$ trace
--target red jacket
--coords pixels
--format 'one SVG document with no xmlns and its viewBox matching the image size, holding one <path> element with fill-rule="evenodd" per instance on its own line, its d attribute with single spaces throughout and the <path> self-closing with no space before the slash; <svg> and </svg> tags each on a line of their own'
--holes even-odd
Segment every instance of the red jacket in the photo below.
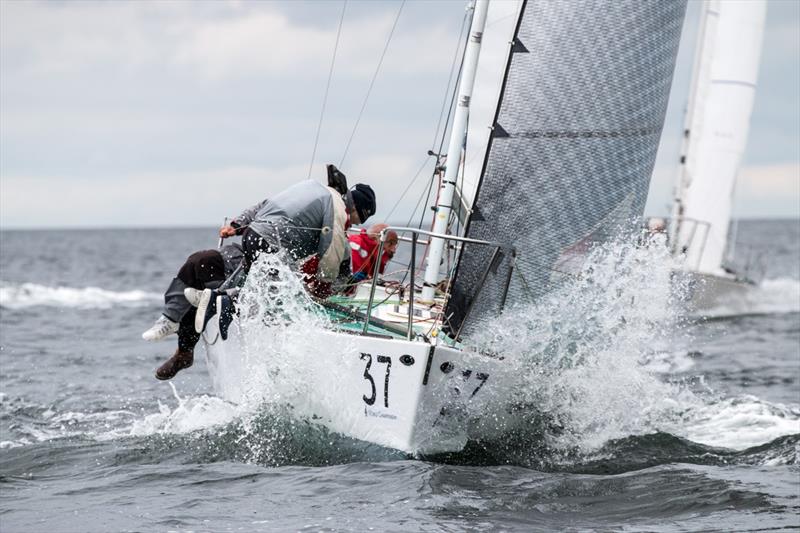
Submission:
<svg viewBox="0 0 800 533">
<path fill-rule="evenodd" d="M 351 262 L 353 275 L 359 272 L 363 272 L 368 277 L 373 276 L 375 265 L 375 257 L 377 254 L 379 243 L 368 236 L 365 229 L 361 229 L 361 233 L 354 235 L 349 235 L 348 238 L 351 250 Z M 379 273 L 383 274 L 390 257 L 385 251 L 382 256 Z"/>
<path fill-rule="evenodd" d="M 363 272 L 367 278 L 371 277 L 374 271 L 374 259 L 378 249 L 378 242 L 371 239 L 367 234 L 366 230 L 362 229 L 360 234 L 348 235 L 349 244 L 351 249 L 351 267 L 353 275 L 359 272 Z M 316 278 L 320 258 L 316 255 L 312 255 L 300 268 L 303 280 L 310 294 L 318 298 L 324 299 L 332 294 L 332 284 L 324 282 Z M 386 265 L 392 257 L 384 251 L 380 267 L 380 273 L 384 272 Z"/>
</svg>

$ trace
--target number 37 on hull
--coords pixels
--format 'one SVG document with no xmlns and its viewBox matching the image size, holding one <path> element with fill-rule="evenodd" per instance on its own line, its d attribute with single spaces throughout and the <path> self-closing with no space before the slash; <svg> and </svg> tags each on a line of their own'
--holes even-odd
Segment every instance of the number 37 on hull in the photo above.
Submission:
<svg viewBox="0 0 800 533">
<path fill-rule="evenodd" d="M 368 340 L 361 337 L 358 350 L 343 350 L 346 377 L 340 375 L 337 408 L 323 417 L 325 426 L 348 435 L 412 453 L 424 454 L 462 450 L 468 439 L 496 435 L 497 431 L 508 428 L 493 427 L 500 422 L 504 427 L 511 422 L 508 408 L 512 402 L 503 392 L 510 382 L 504 371 L 508 364 L 502 360 L 441 345 L 437 346 L 403 340 L 375 338 Z"/>
</svg>

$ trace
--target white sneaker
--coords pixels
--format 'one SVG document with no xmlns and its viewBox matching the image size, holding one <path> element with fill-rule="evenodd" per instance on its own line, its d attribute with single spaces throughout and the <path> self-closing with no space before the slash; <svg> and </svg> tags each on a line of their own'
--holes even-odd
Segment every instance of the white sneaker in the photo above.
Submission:
<svg viewBox="0 0 800 533">
<path fill-rule="evenodd" d="M 173 321 L 162 315 L 162 316 L 157 319 L 153 326 L 142 334 L 142 339 L 149 341 L 155 341 L 163 339 L 169 335 L 177 332 L 179 327 L 178 323 Z"/>
<path fill-rule="evenodd" d="M 216 312 L 215 300 L 211 297 L 215 294 L 211 289 L 204 289 L 200 294 L 200 295 L 195 318 L 195 329 L 197 333 L 202 333 L 207 322 L 206 315 L 210 312 L 212 317 Z M 210 303 L 212 308 L 209 310 Z"/>
<path fill-rule="evenodd" d="M 203 291 L 190 287 L 184 288 L 184 295 L 188 302 L 194 307 L 198 307 L 200 302 Z"/>
</svg>

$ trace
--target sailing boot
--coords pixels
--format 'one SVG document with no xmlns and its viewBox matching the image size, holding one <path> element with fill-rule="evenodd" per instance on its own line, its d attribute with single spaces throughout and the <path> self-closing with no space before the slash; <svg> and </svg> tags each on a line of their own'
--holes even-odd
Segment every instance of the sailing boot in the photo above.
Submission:
<svg viewBox="0 0 800 533">
<path fill-rule="evenodd" d="M 227 340 L 229 327 L 235 317 L 237 310 L 231 297 L 225 294 L 224 294 L 217 297 L 217 308 L 220 314 L 219 323 L 220 334 L 223 340 Z"/>
<path fill-rule="evenodd" d="M 197 289 L 190 287 L 186 287 L 183 292 L 184 296 L 189 303 L 194 307 L 198 307 L 201 301 L 204 290 Z"/>
<path fill-rule="evenodd" d="M 200 294 L 198 301 L 197 309 L 195 317 L 195 330 L 198 334 L 203 332 L 207 323 L 217 312 L 216 300 L 217 300 L 218 293 L 211 289 L 205 289 Z"/>
<path fill-rule="evenodd" d="M 193 363 L 193 350 L 183 351 L 179 348 L 178 348 L 173 356 L 169 359 L 156 370 L 155 377 L 160 380 L 168 380 L 173 378 L 180 370 L 191 367 Z"/>
</svg>

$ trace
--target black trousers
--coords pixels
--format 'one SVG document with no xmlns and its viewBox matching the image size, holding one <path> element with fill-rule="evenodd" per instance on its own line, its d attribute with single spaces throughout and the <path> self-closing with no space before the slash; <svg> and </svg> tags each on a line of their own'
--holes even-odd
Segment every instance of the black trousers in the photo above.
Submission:
<svg viewBox="0 0 800 533">
<path fill-rule="evenodd" d="M 190 255 L 178 272 L 177 279 L 187 286 L 200 290 L 210 287 L 218 286 L 225 278 L 224 260 L 218 250 L 203 250 Z M 189 305 L 187 310 L 179 322 L 178 337 L 178 346 L 181 351 L 192 351 L 201 336 L 195 330 L 194 324 L 196 312 L 196 308 Z"/>
</svg>

